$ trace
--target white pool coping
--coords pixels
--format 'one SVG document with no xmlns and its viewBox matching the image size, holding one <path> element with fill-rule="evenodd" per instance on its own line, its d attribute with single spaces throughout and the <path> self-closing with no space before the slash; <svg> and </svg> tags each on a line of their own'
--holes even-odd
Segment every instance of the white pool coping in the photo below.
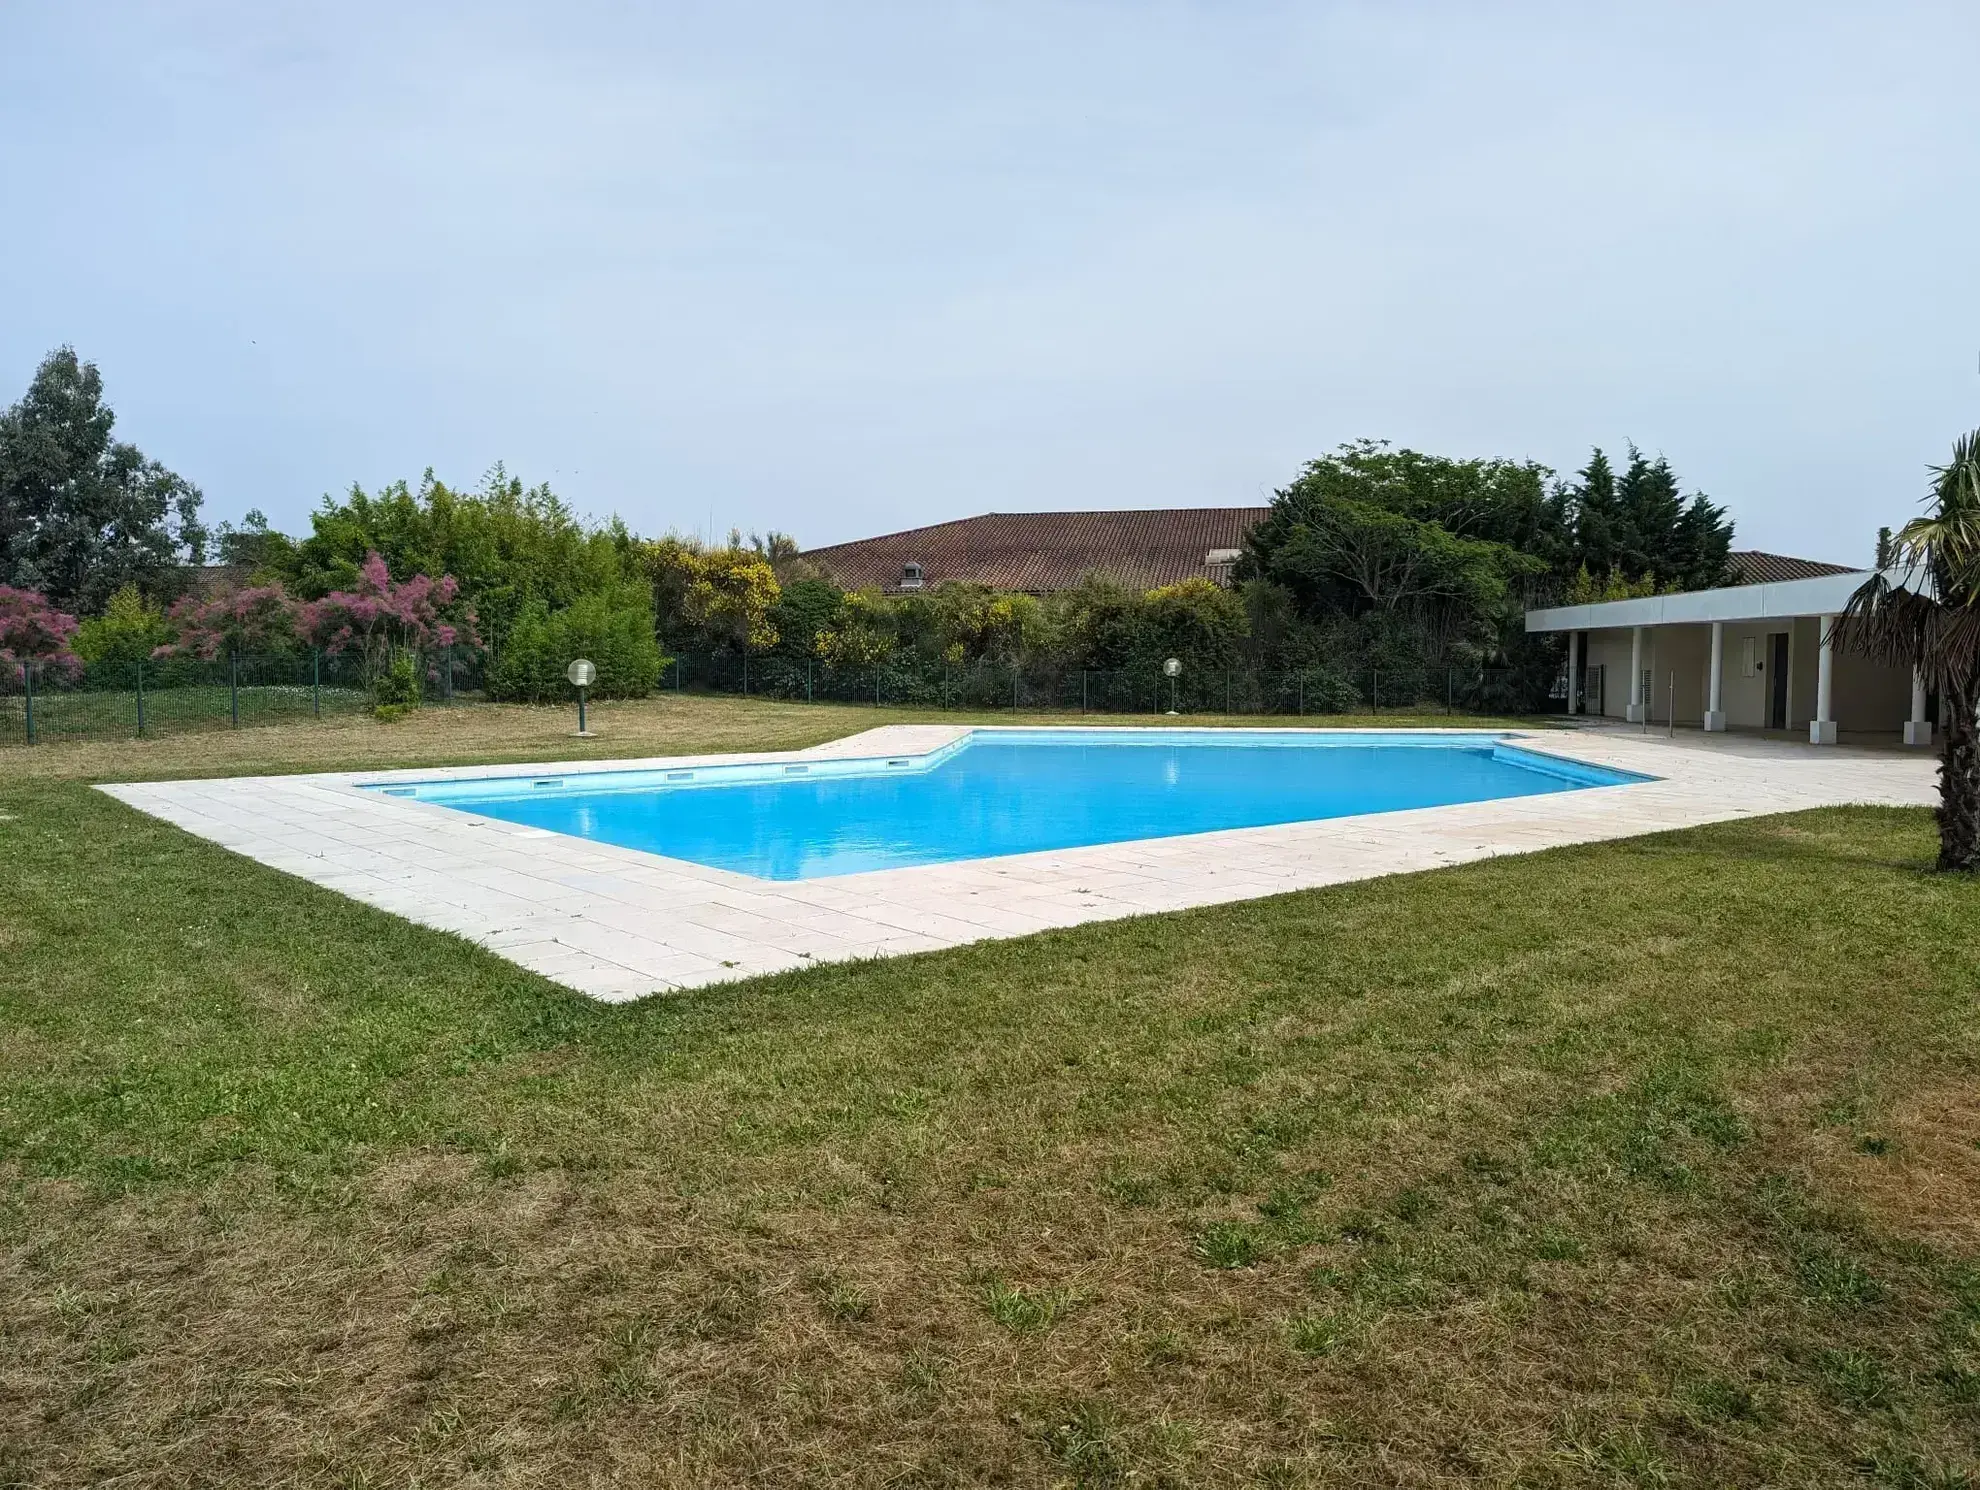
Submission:
<svg viewBox="0 0 1980 1490">
<path fill-rule="evenodd" d="M 588 996 L 614 1002 L 833 961 L 927 951 L 1101 920 L 1186 909 L 1570 844 L 1612 839 L 1747 816 L 1842 804 L 1925 805 L 1935 800 L 1935 760 L 1923 754 L 1824 748 L 1722 735 L 1664 738 L 1620 731 L 1467 731 L 1574 762 L 1640 773 L 1657 779 L 1575 791 L 891 869 L 802 881 L 773 881 L 484 817 L 465 809 L 365 789 L 383 784 L 925 755 L 997 726 L 890 725 L 796 752 L 210 779 L 103 786 L 121 801 L 262 863 L 435 929 L 455 933 Z M 1331 737 L 1400 730 L 1309 731 Z"/>
</svg>

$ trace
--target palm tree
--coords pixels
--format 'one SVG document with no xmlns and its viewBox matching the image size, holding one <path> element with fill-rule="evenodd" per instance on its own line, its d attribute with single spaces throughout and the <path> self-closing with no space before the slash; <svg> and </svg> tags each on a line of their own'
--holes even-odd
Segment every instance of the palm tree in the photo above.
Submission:
<svg viewBox="0 0 1980 1490">
<path fill-rule="evenodd" d="M 1950 464 L 1934 469 L 1928 512 L 1905 526 L 1891 543 L 1891 564 L 1855 591 L 1833 634 L 1838 644 L 1888 666 L 1915 668 L 1940 696 L 1941 754 L 1938 867 L 1942 870 L 1980 871 L 1980 686 L 1980 429 L 1958 439 Z"/>
</svg>

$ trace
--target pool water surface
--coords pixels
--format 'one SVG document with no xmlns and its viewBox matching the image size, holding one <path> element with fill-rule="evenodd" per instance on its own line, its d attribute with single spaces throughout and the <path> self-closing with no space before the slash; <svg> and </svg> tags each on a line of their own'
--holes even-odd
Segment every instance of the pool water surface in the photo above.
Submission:
<svg viewBox="0 0 1980 1490">
<path fill-rule="evenodd" d="M 1613 786 L 1646 779 L 1546 756 L 1480 733 L 1078 729 L 977 731 L 927 757 L 735 765 L 381 785 L 375 788 L 506 821 L 774 880 L 796 880 L 950 861 Z"/>
</svg>

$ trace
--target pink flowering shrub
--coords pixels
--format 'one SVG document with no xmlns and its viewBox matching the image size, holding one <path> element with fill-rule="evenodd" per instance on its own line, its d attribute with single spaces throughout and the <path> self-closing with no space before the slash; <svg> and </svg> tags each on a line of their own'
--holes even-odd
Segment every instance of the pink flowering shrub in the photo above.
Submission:
<svg viewBox="0 0 1980 1490">
<path fill-rule="evenodd" d="M 210 596 L 188 595 L 177 601 L 165 618 L 177 634 L 176 640 L 153 649 L 154 658 L 187 657 L 210 662 L 224 652 L 244 654 L 277 650 L 292 640 L 296 630 L 297 608 L 278 584 L 220 592 Z"/>
<path fill-rule="evenodd" d="M 70 646 L 79 623 L 75 617 L 53 608 L 40 593 L 0 585 L 0 664 L 24 665 L 32 662 L 73 678 L 81 672 L 82 664 Z"/>
<path fill-rule="evenodd" d="M 354 649 L 360 657 L 362 674 L 370 687 L 389 676 L 397 659 L 418 653 L 455 647 L 480 648 L 473 610 L 459 599 L 457 581 L 449 574 L 436 579 L 421 573 L 401 582 L 392 580 L 383 557 L 372 551 L 360 567 L 358 584 L 351 590 L 333 592 L 298 609 L 296 626 L 306 639 L 332 656 Z"/>
</svg>

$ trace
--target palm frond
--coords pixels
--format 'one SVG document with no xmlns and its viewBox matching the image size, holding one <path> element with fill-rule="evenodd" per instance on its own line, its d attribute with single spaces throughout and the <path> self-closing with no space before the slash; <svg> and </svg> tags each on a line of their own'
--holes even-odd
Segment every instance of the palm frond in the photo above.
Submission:
<svg viewBox="0 0 1980 1490">
<path fill-rule="evenodd" d="M 1927 567 L 1942 600 L 1951 605 L 1980 603 L 1980 431 L 1973 431 L 1956 440 L 1951 462 L 1932 469 L 1931 512 L 1907 524 L 1897 537 L 1897 554 L 1902 563 Z"/>
<path fill-rule="evenodd" d="M 1924 624 L 1921 666 L 1932 686 L 1971 697 L 1972 680 L 1980 676 L 1980 608 L 1973 605 L 1950 606 L 1930 601 Z"/>
<path fill-rule="evenodd" d="M 1882 665 L 1907 669 L 1927 664 L 1927 638 L 1934 630 L 1934 612 L 1942 608 L 1936 600 L 1914 588 L 1891 583 L 1882 572 L 1876 573 L 1854 592 L 1831 630 L 1836 645 Z"/>
</svg>

